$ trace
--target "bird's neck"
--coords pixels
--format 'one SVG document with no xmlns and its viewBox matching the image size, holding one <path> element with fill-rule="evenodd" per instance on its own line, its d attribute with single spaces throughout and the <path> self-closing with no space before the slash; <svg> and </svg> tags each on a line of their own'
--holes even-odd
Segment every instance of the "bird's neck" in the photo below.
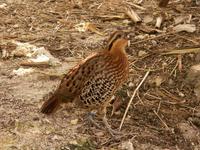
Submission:
<svg viewBox="0 0 200 150">
<path fill-rule="evenodd" d="M 127 62 L 127 56 L 125 50 L 119 49 L 113 49 L 115 50 L 111 51 L 110 52 L 112 56 L 112 61 L 117 64 L 126 64 Z"/>
<path fill-rule="evenodd" d="M 110 52 L 113 56 L 122 57 L 126 56 L 126 53 L 125 48 L 117 47 L 112 47 L 112 50 L 111 48 Z"/>
</svg>

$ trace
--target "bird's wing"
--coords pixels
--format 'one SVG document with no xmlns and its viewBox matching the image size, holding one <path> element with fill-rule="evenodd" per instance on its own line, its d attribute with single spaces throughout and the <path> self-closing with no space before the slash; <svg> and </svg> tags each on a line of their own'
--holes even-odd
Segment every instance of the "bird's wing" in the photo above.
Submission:
<svg viewBox="0 0 200 150">
<path fill-rule="evenodd" d="M 106 61 L 104 60 L 105 56 L 104 53 L 96 53 L 92 55 L 91 55 L 84 60 L 69 71 L 62 80 L 58 89 L 57 90 L 58 93 L 64 97 L 69 98 L 72 100 L 80 94 L 86 82 L 95 76 L 96 72 L 99 71 L 103 71 L 103 69 L 102 64 Z"/>
<path fill-rule="evenodd" d="M 83 87 L 84 87 L 81 92 L 80 97 L 79 96 L 80 101 L 86 105 L 96 105 L 101 104 L 105 102 L 109 101 L 112 95 L 115 90 L 115 80 L 110 77 L 106 74 L 106 71 L 101 71 L 103 72 L 97 72 L 90 77 L 85 83 Z"/>
</svg>

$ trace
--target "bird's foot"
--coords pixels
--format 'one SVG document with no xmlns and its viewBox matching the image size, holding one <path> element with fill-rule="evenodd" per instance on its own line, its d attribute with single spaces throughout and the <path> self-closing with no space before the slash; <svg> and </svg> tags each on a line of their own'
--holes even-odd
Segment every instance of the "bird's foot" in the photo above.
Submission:
<svg viewBox="0 0 200 150">
<path fill-rule="evenodd" d="M 94 118 L 96 115 L 97 114 L 93 112 L 89 112 L 87 115 L 86 119 L 87 119 L 89 123 L 93 124 L 95 126 L 100 129 L 102 129 L 100 125 L 94 120 Z"/>
<path fill-rule="evenodd" d="M 109 124 L 106 117 L 103 117 L 103 122 L 106 128 L 112 137 L 116 138 L 116 136 L 121 134 L 121 132 L 116 130 L 112 129 Z"/>
<path fill-rule="evenodd" d="M 115 138 L 119 135 L 121 135 L 121 132 L 113 129 L 110 127 L 106 127 L 111 136 Z"/>
<path fill-rule="evenodd" d="M 90 124 L 94 125 L 95 126 L 100 129 L 105 130 L 106 127 L 106 129 L 113 138 L 117 139 L 117 136 L 122 134 L 120 133 L 122 132 L 112 129 L 109 124 L 106 117 L 103 117 L 102 121 L 103 119 L 103 122 L 104 126 L 105 124 L 105 128 L 101 127 L 94 119 L 94 118 L 96 115 L 97 114 L 93 112 L 89 112 L 87 115 L 87 118 L 86 118 Z"/>
</svg>

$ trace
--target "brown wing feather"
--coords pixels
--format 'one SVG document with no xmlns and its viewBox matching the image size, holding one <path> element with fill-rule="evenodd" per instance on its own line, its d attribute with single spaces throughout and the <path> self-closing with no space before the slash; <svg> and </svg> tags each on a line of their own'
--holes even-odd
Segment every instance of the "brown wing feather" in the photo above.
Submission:
<svg viewBox="0 0 200 150">
<path fill-rule="evenodd" d="M 111 54 L 107 54 L 105 58 L 98 61 L 101 62 L 100 67 L 95 69 L 91 75 L 85 83 L 82 90 L 79 98 L 81 102 L 87 106 L 91 106 L 100 105 L 109 101 L 114 93 L 117 89 L 124 81 L 127 77 L 128 71 L 128 61 L 126 57 L 117 59 L 113 56 Z"/>
<path fill-rule="evenodd" d="M 100 60 L 103 60 L 105 57 L 105 53 L 97 53 L 92 55 L 91 55 L 82 62 L 73 68 L 65 75 L 56 91 L 54 93 L 47 101 L 45 101 L 41 108 L 41 112 L 46 114 L 50 114 L 56 111 L 59 106 L 61 102 L 70 102 L 74 100 L 81 92 L 83 87 L 84 87 L 85 82 L 94 74 L 94 70 L 99 70 L 100 66 L 102 66 Z M 101 70 L 103 69 L 102 67 Z"/>
<path fill-rule="evenodd" d="M 77 64 L 76 69 L 74 69 L 67 74 L 62 80 L 57 92 L 60 93 L 62 93 L 63 96 L 66 95 L 66 97 L 71 97 L 72 99 L 73 100 L 81 91 L 85 83 L 95 72 L 95 70 L 99 70 L 100 67 L 101 69 L 102 70 L 104 69 L 99 66 L 101 66 L 101 61 L 99 60 L 103 60 L 105 56 L 105 54 L 103 53 L 97 53 L 87 58 L 82 62 L 78 65 Z"/>
<path fill-rule="evenodd" d="M 106 101 L 110 99 L 112 97 L 113 93 L 115 90 L 115 81 L 112 77 L 108 78 L 106 74 L 106 72 L 101 72 L 103 73 L 98 73 L 90 77 L 88 81 L 84 84 L 84 88 L 83 88 L 79 98 L 81 99 L 79 100 L 87 106 L 94 106 L 102 104 Z"/>
</svg>

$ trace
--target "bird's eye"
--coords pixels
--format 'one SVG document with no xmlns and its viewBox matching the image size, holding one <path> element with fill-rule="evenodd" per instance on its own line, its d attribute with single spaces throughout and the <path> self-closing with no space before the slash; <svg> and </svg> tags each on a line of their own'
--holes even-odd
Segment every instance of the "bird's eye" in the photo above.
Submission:
<svg viewBox="0 0 200 150">
<path fill-rule="evenodd" d="M 115 39 L 118 39 L 122 37 L 122 35 L 121 34 L 117 35 L 117 38 Z"/>
</svg>

